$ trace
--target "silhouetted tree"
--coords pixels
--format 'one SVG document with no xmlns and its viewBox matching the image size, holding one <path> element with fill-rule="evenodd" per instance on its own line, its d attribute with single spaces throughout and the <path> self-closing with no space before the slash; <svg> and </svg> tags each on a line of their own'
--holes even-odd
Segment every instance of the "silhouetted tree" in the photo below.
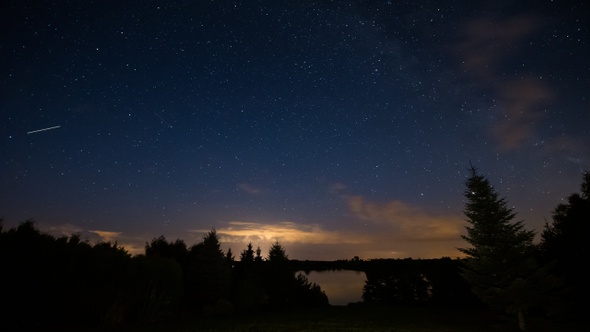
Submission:
<svg viewBox="0 0 590 332">
<path fill-rule="evenodd" d="M 290 269 L 288 256 L 283 246 L 276 240 L 269 249 L 267 261 L 265 263 L 265 268 L 264 275 L 265 285 L 269 298 L 268 304 L 271 309 L 282 309 L 290 307 L 294 305 L 294 287 L 295 279 L 294 272 Z"/>
<path fill-rule="evenodd" d="M 59 311 L 73 309 L 71 305 L 70 288 L 64 288 L 71 279 L 67 272 L 81 272 L 80 276 L 86 276 L 86 268 L 82 263 L 78 271 L 72 270 L 71 259 L 76 258 L 73 254 L 75 250 L 74 246 L 69 246 L 66 238 L 57 239 L 48 234 L 41 233 L 36 228 L 33 220 L 28 220 L 18 226 L 0 234 L 0 261 L 1 265 L 0 280 L 2 291 L 0 297 L 0 322 L 7 324 L 22 324 L 21 329 L 26 330 L 27 326 L 34 325 L 45 327 L 58 323 L 54 317 Z M 91 248 L 88 244 L 82 257 L 92 259 Z M 82 315 L 87 315 L 88 310 L 73 310 Z M 81 306 L 90 305 L 84 302 Z M 66 294 L 60 294 L 64 289 Z M 91 317 L 85 316 L 84 320 Z"/>
<path fill-rule="evenodd" d="M 235 258 L 235 257 L 232 252 L 231 248 L 228 248 L 228 249 L 225 256 L 226 260 L 229 264 L 232 264 L 234 262 Z"/>
<path fill-rule="evenodd" d="M 308 307 L 328 305 L 328 300 L 326 295 L 317 284 L 310 283 L 304 275 L 300 274 L 297 277 L 291 267 L 289 259 L 285 249 L 278 240 L 273 243 L 269 249 L 267 260 L 259 262 L 255 267 L 263 267 L 263 285 L 268 295 L 268 302 L 266 303 L 268 310 L 277 310 L 288 309 L 298 307 Z"/>
<path fill-rule="evenodd" d="M 163 235 L 159 237 L 151 240 L 150 244 L 146 243 L 145 248 L 145 256 L 150 257 L 157 256 L 171 259 L 182 265 L 186 264 L 186 260 L 188 259 L 188 250 L 186 245 L 183 240 L 178 239 L 173 242 L 168 242 Z"/>
<path fill-rule="evenodd" d="M 472 292 L 468 283 L 460 274 L 460 260 L 453 260 L 447 256 L 439 259 L 429 260 L 427 275 L 428 279 L 431 283 L 432 291 L 432 299 L 431 303 L 442 306 L 467 307 L 480 306 L 481 302 Z"/>
<path fill-rule="evenodd" d="M 403 260 L 395 260 L 393 263 L 387 260 L 382 261 L 382 263 L 371 268 L 367 272 L 367 279 L 363 288 L 363 302 L 374 302 L 392 305 L 415 305 L 427 303 L 430 299 L 430 284 L 423 271 L 418 268 L 418 262 L 408 258 Z"/>
<path fill-rule="evenodd" d="M 507 205 L 505 198 L 500 198 L 497 193 L 485 177 L 477 173 L 476 169 L 472 167 L 470 176 L 466 182 L 465 198 L 467 199 L 464 210 L 469 226 L 465 226 L 468 234 L 461 237 L 472 246 L 465 248 L 459 248 L 467 257 L 462 274 L 471 285 L 474 293 L 485 302 L 496 308 L 514 311 L 518 314 L 520 329 L 526 329 L 524 312 L 531 303 L 535 289 L 529 282 L 529 278 L 536 268 L 533 253 L 533 243 L 534 233 L 525 229 L 522 221 L 514 222 L 515 213 Z"/>
<path fill-rule="evenodd" d="M 587 280 L 587 261 L 590 256 L 590 246 L 588 246 L 588 236 L 590 232 L 590 173 L 584 172 L 581 187 L 581 194 L 575 193 L 569 196 L 567 202 L 558 205 L 553 212 L 552 224 L 546 224 L 541 236 L 540 248 L 542 262 L 550 266 L 553 274 L 563 279 L 563 286 L 561 292 L 561 296 L 565 302 L 561 304 L 562 309 L 567 309 L 567 313 L 575 319 L 586 313 L 587 306 L 583 305 L 590 299 L 590 292 L 586 286 Z"/>
<path fill-rule="evenodd" d="M 88 326 L 133 321 L 134 304 L 132 288 L 138 282 L 130 277 L 131 267 L 131 256 L 121 247 L 115 243 L 101 242 L 92 246 L 76 235 L 56 238 L 37 230 L 32 221 L 28 221 L 7 232 L 0 232 L 0 262 L 2 262 L 2 270 L 10 273 L 0 273 L 0 284 L 11 286 L 3 288 L 0 298 L 0 322 L 17 326 L 26 331 L 31 325 L 40 328 L 55 328 L 70 325 L 81 325 Z M 164 276 L 168 271 L 159 271 Z"/>
<path fill-rule="evenodd" d="M 231 269 L 225 258 L 216 230 L 213 229 L 205 235 L 202 242 L 190 248 L 191 261 L 193 274 L 187 282 L 195 287 L 190 290 L 193 303 L 198 308 L 208 313 L 214 313 L 232 311 L 228 307 L 231 282 Z"/>
<path fill-rule="evenodd" d="M 327 296 L 320 286 L 315 283 L 311 283 L 305 275 L 301 273 L 298 273 L 295 279 L 295 289 L 294 293 L 295 297 L 296 305 L 300 307 L 304 307 L 308 308 L 313 307 L 318 307 L 329 306 L 329 300 Z"/>
<path fill-rule="evenodd" d="M 269 250 L 268 259 L 268 261 L 275 263 L 285 262 L 288 261 L 288 256 L 284 248 L 279 242 L 277 239 L 271 246 Z"/>
<path fill-rule="evenodd" d="M 260 247 L 258 246 L 256 250 L 256 254 L 254 260 L 255 262 L 259 263 L 263 261 L 263 258 L 261 252 L 262 252 Z"/>
<path fill-rule="evenodd" d="M 128 289 L 129 298 L 127 300 L 131 305 L 127 308 L 120 306 L 116 302 L 110 315 L 117 315 L 120 311 L 125 310 L 130 311 L 126 314 L 134 321 L 143 322 L 150 322 L 163 321 L 172 318 L 180 311 L 180 307 L 182 303 L 183 287 L 183 274 L 181 266 L 175 260 L 161 256 L 156 255 L 154 256 L 137 256 L 132 259 Z"/>
<path fill-rule="evenodd" d="M 205 235 L 202 242 L 187 249 L 182 239 L 170 243 L 162 236 L 146 243 L 145 254 L 133 257 L 116 243 L 102 242 L 93 245 L 81 240 L 79 235 L 56 238 L 37 230 L 33 221 L 29 220 L 10 230 L 0 229 L 0 285 L 4 285 L 0 294 L 0 329 L 13 328 L 17 330 L 74 328 L 125 323 L 162 321 L 180 314 L 200 313 L 211 314 L 233 312 L 233 303 L 240 312 L 258 311 L 268 300 L 272 288 L 274 302 L 285 306 L 319 304 L 327 302 L 325 296 L 318 286 L 301 277 L 295 277 L 289 269 L 288 258 L 282 246 L 276 241 L 269 255 L 269 262 L 257 260 L 250 245 L 245 256 L 249 260 L 248 264 L 237 263 L 231 268 L 233 257 L 229 249 L 226 254 L 221 250 L 220 241 L 214 229 Z M 234 278 L 232 299 L 234 303 L 229 302 L 232 271 Z"/>
<path fill-rule="evenodd" d="M 90 277 L 95 285 L 93 289 L 89 284 L 87 289 L 95 292 L 93 299 L 96 306 L 95 312 L 100 314 L 100 322 L 108 324 L 121 323 L 127 319 L 127 305 L 129 292 L 128 287 L 130 283 L 128 274 L 130 269 L 131 257 L 127 251 L 115 243 L 105 242 L 101 242 L 94 245 L 92 249 L 91 273 Z"/>
<path fill-rule="evenodd" d="M 251 243 L 249 243 L 246 249 L 243 250 L 240 256 L 240 262 L 234 274 L 232 293 L 232 300 L 236 311 L 240 313 L 258 312 L 266 300 L 266 293 L 263 286 L 262 273 L 259 264 L 255 263 L 255 258 Z"/>
<path fill-rule="evenodd" d="M 252 248 L 252 244 L 248 242 L 247 249 L 243 250 L 240 257 L 240 261 L 243 263 L 254 262 L 254 252 Z"/>
</svg>

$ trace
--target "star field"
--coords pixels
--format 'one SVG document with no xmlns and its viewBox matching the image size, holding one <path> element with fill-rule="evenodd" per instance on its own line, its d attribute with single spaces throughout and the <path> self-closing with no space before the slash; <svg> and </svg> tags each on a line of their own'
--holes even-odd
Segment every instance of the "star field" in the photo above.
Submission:
<svg viewBox="0 0 590 332">
<path fill-rule="evenodd" d="M 193 243 L 215 226 L 225 247 L 239 253 L 249 241 L 264 248 L 279 238 L 292 258 L 313 259 L 458 256 L 464 224 L 462 213 L 464 183 L 470 161 L 485 174 L 530 228 L 539 231 L 561 199 L 578 190 L 583 171 L 590 169 L 589 101 L 587 95 L 590 84 L 589 6 L 582 1 L 469 2 L 337 1 L 221 1 L 67 2 L 7 1 L 1 10 L 0 63 L 0 216 L 8 227 L 33 217 L 41 228 L 57 234 L 79 233 L 90 240 L 115 240 L 133 252 L 140 252 L 144 243 L 160 235 Z M 60 128 L 27 134 L 33 131 L 56 126 Z"/>
</svg>

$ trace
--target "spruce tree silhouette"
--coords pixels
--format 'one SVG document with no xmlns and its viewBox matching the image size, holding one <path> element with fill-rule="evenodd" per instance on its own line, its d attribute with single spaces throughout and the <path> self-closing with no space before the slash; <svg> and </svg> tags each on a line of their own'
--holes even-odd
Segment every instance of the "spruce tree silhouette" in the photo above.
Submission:
<svg viewBox="0 0 590 332">
<path fill-rule="evenodd" d="M 590 250 L 587 237 L 590 232 L 590 173 L 584 172 L 582 181 L 580 194 L 576 193 L 569 196 L 566 203 L 561 203 L 554 209 L 551 224 L 546 223 L 541 236 L 541 241 L 539 245 L 542 262 L 550 266 L 552 273 L 562 279 L 563 283 L 559 294 L 562 300 L 561 307 L 570 318 L 577 320 L 584 319 L 587 311 L 587 303 L 590 298 L 590 292 L 586 286 L 587 280 L 587 260 L 590 255 Z"/>
<path fill-rule="evenodd" d="M 240 257 L 240 261 L 245 264 L 254 262 L 254 252 L 252 249 L 252 244 L 248 242 L 247 249 L 243 250 Z"/>
<path fill-rule="evenodd" d="M 529 281 L 531 276 L 536 269 L 536 265 L 533 254 L 533 244 L 534 232 L 526 230 L 521 221 L 513 222 L 516 215 L 507 205 L 506 198 L 501 198 L 485 177 L 479 174 L 473 165 L 470 170 L 470 176 L 467 180 L 464 195 L 467 200 L 464 211 L 470 226 L 466 226 L 467 234 L 462 237 L 471 247 L 459 248 L 467 257 L 463 270 L 463 275 L 471 285 L 474 293 L 482 300 L 497 309 L 513 311 L 517 313 L 519 326 L 522 330 L 526 329 L 525 312 L 531 301 L 535 289 Z"/>
<path fill-rule="evenodd" d="M 277 239 L 270 247 L 266 264 L 265 275 L 265 283 L 267 291 L 269 295 L 269 304 L 271 309 L 289 309 L 299 307 L 308 307 L 329 305 L 328 299 L 326 295 L 317 284 L 311 284 L 304 275 L 300 274 L 296 276 L 291 268 L 288 256 L 284 248 Z"/>
<path fill-rule="evenodd" d="M 234 256 L 232 251 L 229 247 L 225 255 L 225 258 L 228 264 L 232 265 L 235 260 L 235 256 Z"/>
<path fill-rule="evenodd" d="M 232 298 L 234 305 L 236 311 L 240 313 L 247 313 L 258 312 L 266 302 L 267 295 L 263 286 L 262 269 L 259 263 L 255 261 L 254 251 L 251 243 L 248 243 L 247 248 L 242 251 L 240 257 L 240 262 L 234 273 L 234 278 L 232 292 Z"/>
<path fill-rule="evenodd" d="M 188 276 L 193 278 L 195 289 L 193 289 L 194 303 L 198 309 L 205 313 L 209 314 L 226 313 L 232 310 L 229 301 L 231 282 L 231 268 L 227 261 L 221 248 L 221 244 L 219 238 L 215 229 L 213 229 L 205 235 L 202 242 L 191 247 L 190 249 L 191 263 L 194 270 L 194 276 Z"/>
</svg>

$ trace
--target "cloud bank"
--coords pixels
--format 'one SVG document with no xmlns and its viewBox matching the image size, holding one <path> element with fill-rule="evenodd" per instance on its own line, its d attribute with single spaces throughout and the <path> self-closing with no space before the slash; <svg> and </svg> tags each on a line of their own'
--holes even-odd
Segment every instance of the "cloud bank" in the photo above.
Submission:
<svg viewBox="0 0 590 332">
<path fill-rule="evenodd" d="M 383 203 L 372 202 L 360 196 L 352 196 L 344 198 L 349 211 L 349 221 L 353 223 L 341 223 L 338 230 L 329 230 L 317 224 L 306 224 L 284 221 L 273 223 L 250 221 L 231 221 L 220 224 L 216 230 L 224 246 L 231 249 L 237 257 L 249 242 L 255 247 L 259 246 L 265 255 L 270 245 L 277 240 L 285 246 L 291 258 L 324 260 L 347 259 L 357 256 L 367 259 L 374 258 L 422 258 L 457 257 L 461 255 L 455 248 L 465 245 L 460 236 L 464 225 L 461 216 L 429 213 L 420 208 L 396 200 Z M 199 229 L 191 232 L 205 233 L 209 230 Z"/>
<path fill-rule="evenodd" d="M 457 215 L 431 213 L 422 208 L 396 200 L 381 202 L 373 202 L 361 196 L 353 196 L 341 195 L 348 212 L 337 225 L 337 229 L 330 229 L 317 223 L 300 223 L 287 220 L 273 221 L 234 220 L 217 222 L 214 226 L 225 251 L 230 248 L 237 259 L 248 243 L 260 248 L 265 257 L 272 242 L 278 241 L 285 247 L 290 258 L 294 259 L 325 260 L 348 259 L 358 256 L 364 259 L 381 258 L 423 258 L 458 257 L 462 255 L 455 249 L 465 245 L 460 236 L 464 226 L 462 217 Z M 84 239 L 94 243 L 101 241 L 116 242 L 132 254 L 143 254 L 145 243 L 162 234 L 142 235 L 130 234 L 126 232 L 100 229 L 89 229 L 71 224 L 62 224 L 43 228 L 48 229 L 51 234 L 59 236 L 78 234 Z M 203 235 L 212 229 L 188 229 L 178 236 L 190 246 L 201 241 Z M 176 237 L 172 237 L 167 239 L 173 241 Z"/>
</svg>

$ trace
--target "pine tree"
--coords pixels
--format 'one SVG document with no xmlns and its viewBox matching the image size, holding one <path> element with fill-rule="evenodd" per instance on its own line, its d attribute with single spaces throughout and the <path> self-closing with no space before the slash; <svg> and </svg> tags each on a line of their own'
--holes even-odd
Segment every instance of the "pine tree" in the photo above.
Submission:
<svg viewBox="0 0 590 332">
<path fill-rule="evenodd" d="M 284 248 L 279 242 L 277 239 L 271 246 L 269 250 L 268 259 L 271 262 L 279 262 L 288 261 L 288 256 Z"/>
<path fill-rule="evenodd" d="M 223 306 L 228 298 L 231 284 L 231 268 L 226 259 L 225 254 L 221 248 L 220 238 L 214 228 L 203 237 L 203 241 L 195 245 L 190 248 L 190 254 L 192 259 L 191 274 L 187 277 L 187 281 L 192 288 L 187 291 L 192 300 L 196 302 L 195 306 L 205 310 L 222 311 L 226 309 Z"/>
<path fill-rule="evenodd" d="M 530 305 L 534 298 L 536 284 L 529 279 L 535 270 L 535 262 L 533 256 L 533 244 L 534 232 L 526 230 L 521 221 L 513 222 L 516 215 L 507 205 L 506 199 L 500 197 L 485 177 L 478 174 L 476 169 L 472 167 L 470 176 L 466 182 L 465 196 L 467 200 L 464 211 L 470 226 L 466 226 L 467 234 L 462 236 L 472 247 L 458 249 L 467 256 L 462 273 L 466 280 L 471 284 L 474 294 L 493 308 L 517 312 L 521 329 L 525 330 L 524 315 L 525 309 Z"/>
<path fill-rule="evenodd" d="M 256 255 L 254 259 L 255 262 L 259 263 L 263 261 L 262 252 L 260 247 L 258 246 L 256 250 Z"/>
<path fill-rule="evenodd" d="M 259 268 L 258 264 L 255 264 L 256 260 L 252 244 L 248 242 L 247 249 L 242 251 L 239 264 L 235 274 L 235 285 L 233 295 L 233 300 L 236 311 L 242 313 L 257 312 L 263 306 L 266 301 L 266 293 L 264 287 L 264 283 L 262 279 L 262 272 Z"/>
<path fill-rule="evenodd" d="M 587 282 L 587 260 L 590 255 L 590 248 L 587 237 L 590 231 L 590 173 L 585 172 L 581 186 L 581 194 L 575 193 L 569 196 L 567 202 L 559 204 L 553 212 L 552 224 L 546 224 L 541 236 L 540 248 L 542 261 L 550 267 L 553 274 L 561 279 L 563 283 L 558 296 L 565 302 L 558 306 L 570 317 L 576 319 L 583 317 L 587 311 L 587 302 L 590 295 L 590 291 L 584 286 Z"/>
<path fill-rule="evenodd" d="M 225 256 L 226 260 L 229 264 L 233 264 L 233 263 L 235 260 L 235 256 L 234 256 L 232 251 L 231 248 L 228 248 L 228 249 Z"/>
<path fill-rule="evenodd" d="M 289 264 L 289 260 L 284 247 L 276 240 L 271 246 L 268 253 L 268 258 L 265 262 L 265 282 L 269 298 L 269 304 L 273 309 L 282 308 L 286 308 L 293 305 L 293 288 L 295 280 L 293 271 L 291 271 Z"/>
<path fill-rule="evenodd" d="M 545 259 L 549 260 L 553 259 L 557 259 L 565 265 L 571 266 L 582 262 L 590 253 L 587 244 L 587 235 L 590 230 L 589 226 L 590 214 L 590 173 L 586 172 L 583 177 L 583 181 L 581 187 L 582 194 L 575 193 L 569 196 L 566 204 L 563 203 L 558 205 L 553 212 L 553 220 L 552 224 L 546 224 L 545 228 L 541 234 L 541 242 L 540 246 Z"/>
<path fill-rule="evenodd" d="M 253 251 L 251 242 L 247 244 L 247 249 L 243 250 L 241 254 L 240 261 L 246 263 L 250 263 L 254 261 L 254 251 Z"/>
</svg>

